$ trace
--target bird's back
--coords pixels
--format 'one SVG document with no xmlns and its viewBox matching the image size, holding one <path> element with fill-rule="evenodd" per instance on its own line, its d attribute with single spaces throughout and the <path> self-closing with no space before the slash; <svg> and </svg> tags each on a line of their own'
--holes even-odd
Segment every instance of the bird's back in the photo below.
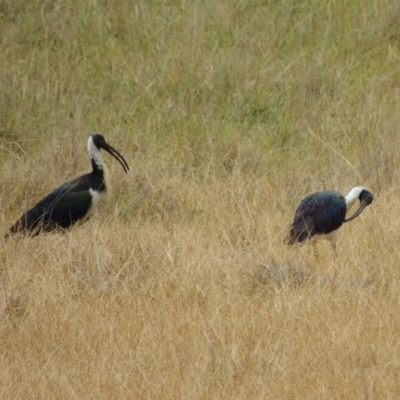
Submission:
<svg viewBox="0 0 400 400">
<path fill-rule="evenodd" d="M 103 190 L 104 183 L 101 176 L 97 177 L 92 173 L 81 176 L 74 180 L 65 183 L 57 188 L 41 200 L 33 207 L 24 214 L 10 229 L 9 234 L 27 231 L 32 232 L 34 235 L 44 231 L 50 231 L 59 228 L 64 229 L 83 218 L 90 207 L 92 202 L 92 198 L 89 190 L 91 187 L 95 190 Z"/>
<path fill-rule="evenodd" d="M 327 234 L 337 229 L 342 225 L 346 215 L 346 205 L 344 197 L 338 192 L 334 191 L 325 191 L 309 195 L 301 201 L 295 213 L 294 220 L 290 232 L 289 243 L 302 242 L 313 236 L 321 234 Z"/>
</svg>

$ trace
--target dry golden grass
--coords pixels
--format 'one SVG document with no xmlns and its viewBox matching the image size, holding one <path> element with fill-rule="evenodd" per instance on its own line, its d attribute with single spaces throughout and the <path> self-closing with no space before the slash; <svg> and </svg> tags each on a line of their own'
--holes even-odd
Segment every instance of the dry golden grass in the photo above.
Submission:
<svg viewBox="0 0 400 400">
<path fill-rule="evenodd" d="M 0 398 L 18 398 L 269 399 L 395 398 L 399 396 L 400 351 L 399 338 L 400 277 L 399 168 L 400 9 L 396 0 L 335 2 L 261 1 L 128 2 L 123 0 L 80 2 L 3 0 L 0 4 L 0 161 L 0 236 L 24 211 L 59 184 L 89 170 L 85 141 L 91 132 L 98 131 L 125 156 L 132 170 L 128 174 L 106 153 L 112 187 L 107 204 L 85 225 L 64 234 L 44 235 L 31 239 L 0 239 Z M 354 185 L 366 185 L 375 195 L 375 201 L 359 218 L 343 227 L 338 244 L 338 260 L 333 259 L 329 243 L 319 243 L 320 258 L 316 261 L 309 246 L 288 248 L 282 243 L 299 200 L 310 192 L 332 188 L 345 193 Z"/>
</svg>

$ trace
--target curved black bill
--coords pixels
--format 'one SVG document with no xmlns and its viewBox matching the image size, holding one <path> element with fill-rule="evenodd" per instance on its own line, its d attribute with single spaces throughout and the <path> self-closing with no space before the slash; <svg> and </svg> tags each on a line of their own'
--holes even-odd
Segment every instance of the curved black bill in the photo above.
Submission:
<svg viewBox="0 0 400 400">
<path fill-rule="evenodd" d="M 344 220 L 344 222 L 348 222 L 354 219 L 363 211 L 365 207 L 371 204 L 374 198 L 372 193 L 366 190 L 364 190 L 361 195 L 360 198 L 360 203 L 359 207 L 352 216 Z"/>
<path fill-rule="evenodd" d="M 129 168 L 129 167 L 126 161 L 120 153 L 107 143 L 106 143 L 104 147 L 103 148 L 110 154 L 117 159 L 122 166 L 126 174 L 128 172 Z"/>
</svg>

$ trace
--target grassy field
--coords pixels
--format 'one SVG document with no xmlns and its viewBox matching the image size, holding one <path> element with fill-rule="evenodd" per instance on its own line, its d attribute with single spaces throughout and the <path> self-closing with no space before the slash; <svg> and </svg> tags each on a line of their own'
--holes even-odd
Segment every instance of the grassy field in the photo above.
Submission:
<svg viewBox="0 0 400 400">
<path fill-rule="evenodd" d="M 6 399 L 294 399 L 394 399 L 400 396 L 400 245 L 400 187 L 400 7 L 397 0 L 368 1 L 266 0 L 75 1 L 1 0 L 0 7 L 0 232 L 1 238 L 22 213 L 58 185 L 90 170 L 86 146 L 88 135 L 98 130 L 127 160 L 131 169 L 127 176 L 115 160 L 105 153 L 111 186 L 108 202 L 83 226 L 64 234 L 44 235 L 31 239 L 0 239 L 0 397 Z M 311 246 L 287 248 L 283 242 L 298 202 L 309 192 L 335 188 L 344 194 L 359 184 L 373 191 L 376 201 L 357 219 L 341 228 L 336 261 L 327 242 L 318 243 L 319 259 L 314 258 Z"/>
</svg>

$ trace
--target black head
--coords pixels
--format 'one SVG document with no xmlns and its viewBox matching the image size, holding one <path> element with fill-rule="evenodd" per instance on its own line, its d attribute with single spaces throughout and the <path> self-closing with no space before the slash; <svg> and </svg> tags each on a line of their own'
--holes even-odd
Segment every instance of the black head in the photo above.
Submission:
<svg viewBox="0 0 400 400">
<path fill-rule="evenodd" d="M 364 203 L 366 207 L 368 205 L 369 205 L 373 202 L 374 198 L 373 194 L 367 190 L 365 189 L 360 193 L 359 197 L 360 203 Z"/>
<path fill-rule="evenodd" d="M 345 220 L 344 222 L 348 222 L 352 220 L 358 216 L 364 209 L 364 208 L 372 203 L 374 199 L 374 197 L 372 193 L 365 189 L 363 189 L 360 194 L 358 198 L 359 198 L 360 203 L 358 208 L 353 215 Z"/>
<path fill-rule="evenodd" d="M 95 133 L 91 135 L 93 142 L 98 149 L 103 148 L 105 148 L 102 146 L 107 145 L 107 144 L 105 140 L 104 136 L 99 133 Z"/>
<path fill-rule="evenodd" d="M 102 135 L 98 133 L 94 133 L 91 137 L 92 137 L 93 143 L 99 150 L 102 149 L 106 151 L 110 154 L 117 159 L 122 166 L 125 172 L 127 173 L 129 169 L 129 167 L 126 161 L 121 154 L 105 141 L 105 139 Z"/>
</svg>

